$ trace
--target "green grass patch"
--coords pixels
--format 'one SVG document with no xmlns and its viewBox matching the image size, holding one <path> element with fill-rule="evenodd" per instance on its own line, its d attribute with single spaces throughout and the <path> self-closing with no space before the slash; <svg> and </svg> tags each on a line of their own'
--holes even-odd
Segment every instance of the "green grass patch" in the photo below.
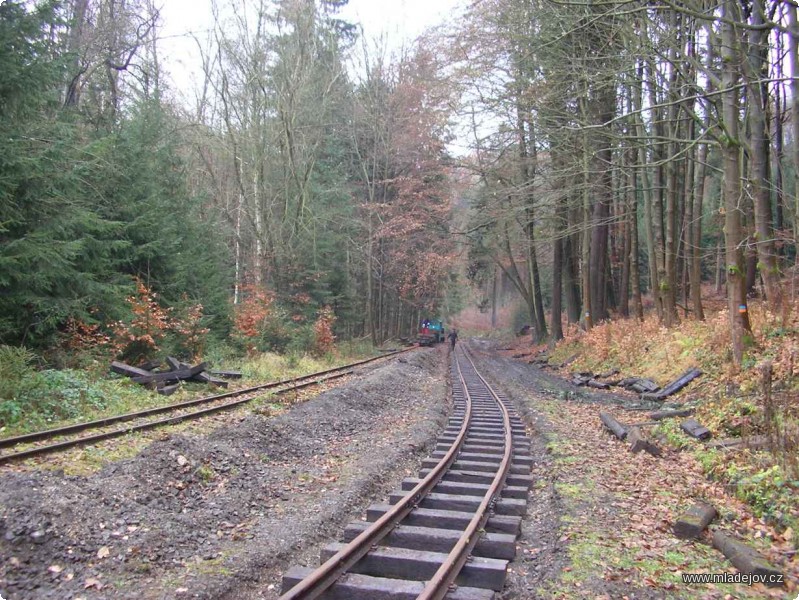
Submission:
<svg viewBox="0 0 799 600">
<path fill-rule="evenodd" d="M 215 389 L 203 384 L 183 382 L 178 392 L 168 397 L 160 395 L 124 378 L 102 370 L 40 369 L 38 356 L 23 348 L 0 346 L 0 438 L 4 438 L 174 403 L 215 393 Z M 354 353 L 344 352 L 319 359 L 307 355 L 264 353 L 248 358 L 235 358 L 225 349 L 216 349 L 214 357 L 206 359 L 210 364 L 229 370 L 240 370 L 244 376 L 242 380 L 231 382 L 231 388 L 295 377 L 332 368 L 374 354 L 374 350 L 367 352 L 364 344 L 352 344 L 343 346 Z M 276 404 L 271 395 L 257 402 Z M 270 408 L 278 410 L 282 407 L 278 404 Z"/>
<path fill-rule="evenodd" d="M 153 440 L 142 434 L 135 432 L 119 438 L 108 444 L 90 445 L 75 450 L 73 454 L 57 455 L 54 460 L 41 463 L 42 468 L 62 469 L 66 475 L 81 476 L 87 476 L 100 470 L 109 464 L 135 456 Z"/>
</svg>

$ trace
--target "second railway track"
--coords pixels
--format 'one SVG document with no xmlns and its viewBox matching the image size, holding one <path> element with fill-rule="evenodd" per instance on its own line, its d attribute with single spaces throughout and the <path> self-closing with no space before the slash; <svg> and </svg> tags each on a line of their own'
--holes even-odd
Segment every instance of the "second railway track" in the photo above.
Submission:
<svg viewBox="0 0 799 600">
<path fill-rule="evenodd" d="M 402 350 L 299 377 L 261 384 L 237 390 L 143 410 L 23 435 L 0 439 L 0 448 L 11 449 L 0 454 L 0 464 L 67 449 L 158 427 L 169 425 L 231 409 L 251 401 L 270 390 L 281 393 L 300 389 L 352 374 L 355 367 L 377 361 L 407 351 Z M 98 432 L 76 437 L 65 437 L 92 430 Z M 172 413 L 168 416 L 154 419 L 152 417 Z M 120 423 L 125 423 L 120 427 L 111 427 Z"/>
<path fill-rule="evenodd" d="M 513 559 L 531 484 L 530 440 L 526 437 L 524 426 L 505 398 L 489 385 L 463 350 L 453 354 L 452 373 L 454 411 L 431 456 L 424 461 L 418 478 L 407 478 L 386 504 L 374 504 L 367 509 L 367 522 L 355 521 L 345 529 L 342 542 L 329 545 L 322 550 L 322 564 L 319 568 L 293 567 L 284 575 L 282 600 L 321 598 L 332 600 L 414 600 L 418 599 L 489 600 L 503 587 L 509 561 Z"/>
</svg>

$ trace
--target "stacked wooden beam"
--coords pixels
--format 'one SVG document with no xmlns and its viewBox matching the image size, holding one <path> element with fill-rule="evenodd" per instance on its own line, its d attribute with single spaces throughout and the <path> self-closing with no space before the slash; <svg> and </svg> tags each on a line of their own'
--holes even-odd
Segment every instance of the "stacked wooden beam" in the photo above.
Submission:
<svg viewBox="0 0 799 600">
<path fill-rule="evenodd" d="M 695 368 L 691 368 L 682 375 L 670 383 L 665 388 L 655 391 L 656 390 L 642 392 L 642 398 L 645 399 L 661 401 L 667 397 L 676 393 L 686 386 L 692 381 L 702 375 L 702 371 Z"/>
<path fill-rule="evenodd" d="M 241 373 L 229 371 L 207 371 L 207 363 L 203 362 L 193 366 L 182 362 L 172 357 L 167 357 L 166 362 L 167 369 L 162 368 L 164 361 L 150 361 L 138 367 L 132 366 L 119 361 L 112 361 L 111 366 L 111 371 L 129 377 L 135 382 L 154 390 L 163 395 L 170 395 L 177 391 L 181 381 L 189 381 L 209 384 L 220 387 L 228 387 L 228 382 L 224 379 L 234 379 L 241 378 Z"/>
<path fill-rule="evenodd" d="M 620 440 L 630 442 L 629 451 L 635 454 L 644 451 L 655 457 L 662 457 L 662 452 L 659 447 L 647 439 L 642 432 L 639 425 L 626 426 L 620 422 L 612 415 L 606 412 L 600 412 L 599 416 L 604 426 Z"/>
<path fill-rule="evenodd" d="M 572 374 L 570 381 L 577 386 L 585 386 L 600 389 L 608 389 L 612 387 L 619 387 L 640 394 L 642 399 L 661 401 L 679 391 L 703 373 L 698 369 L 692 368 L 662 389 L 653 381 L 647 378 L 631 377 L 609 380 L 613 376 L 618 374 L 618 369 L 613 369 L 604 373 L 596 375 L 590 372 L 581 372 Z M 601 379 L 609 379 L 606 381 L 598 381 Z"/>
</svg>

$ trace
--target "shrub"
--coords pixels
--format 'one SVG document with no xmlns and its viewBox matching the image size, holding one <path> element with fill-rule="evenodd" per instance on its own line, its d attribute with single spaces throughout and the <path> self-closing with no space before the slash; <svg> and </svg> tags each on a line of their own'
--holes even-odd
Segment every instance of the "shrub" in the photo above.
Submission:
<svg viewBox="0 0 799 600">
<path fill-rule="evenodd" d="M 1 344 L 0 349 L 0 426 L 5 426 L 10 423 L 17 422 L 23 415 L 23 403 L 18 399 L 28 384 L 36 381 L 36 371 L 33 365 L 37 357 L 32 352 L 23 347 L 13 347 Z"/>
<path fill-rule="evenodd" d="M 276 307 L 266 319 L 263 324 L 262 330 L 257 341 L 257 349 L 261 351 L 270 351 L 283 353 L 287 351 L 297 337 L 297 327 L 289 318 L 287 312 L 278 307 Z M 298 344 L 302 345 L 301 340 Z"/>
<path fill-rule="evenodd" d="M 132 316 L 129 321 L 116 321 L 110 325 L 110 331 L 106 331 L 99 324 L 89 324 L 76 319 L 69 319 L 61 333 L 60 352 L 69 356 L 67 360 L 57 361 L 70 366 L 82 366 L 86 358 L 98 358 L 98 353 L 111 354 L 133 363 L 154 357 L 162 348 L 162 344 L 166 343 L 180 355 L 195 358 L 202 354 L 209 329 L 204 325 L 203 304 L 191 304 L 186 295 L 175 309 L 162 307 L 156 294 L 139 279 L 135 277 L 136 293 L 126 298 Z"/>
<path fill-rule="evenodd" d="M 22 421 L 23 417 L 32 425 L 42 424 L 64 419 L 72 419 L 82 416 L 86 410 L 105 408 L 107 395 L 103 390 L 89 382 L 85 374 L 79 371 L 69 370 L 54 370 L 34 371 L 29 365 L 18 373 L 25 373 L 22 377 L 17 376 L 3 386 L 3 395 L 0 404 L 0 425 L 4 427 L 16 425 Z M 7 366 L 14 361 L 6 361 L 7 352 L 0 362 Z"/>
<path fill-rule="evenodd" d="M 116 353 L 125 360 L 135 362 L 152 358 L 159 349 L 158 344 L 162 341 L 173 326 L 173 322 L 170 315 L 172 309 L 164 308 L 159 304 L 157 295 L 138 278 L 135 278 L 136 293 L 126 298 L 134 318 L 128 323 L 119 321 L 112 325 L 114 336 L 112 346 Z"/>
<path fill-rule="evenodd" d="M 293 325 L 290 330 L 290 339 L 283 349 L 287 353 L 293 355 L 298 359 L 304 355 L 313 351 L 314 345 L 314 331 L 312 326 L 306 325 Z"/>
<path fill-rule="evenodd" d="M 172 322 L 171 333 L 179 353 L 195 359 L 202 355 L 205 348 L 207 336 L 210 330 L 204 325 L 203 304 L 190 304 L 188 298 L 184 293 L 181 304 L 176 309 L 176 314 Z"/>
<path fill-rule="evenodd" d="M 24 381 L 35 375 L 36 371 L 34 365 L 37 355 L 23 347 L 14 347 L 0 344 L 0 399 L 7 400 L 13 399 L 19 392 Z"/>
<path fill-rule="evenodd" d="M 276 352 L 280 353 L 291 352 L 302 354 L 314 350 L 314 330 L 305 323 L 305 319 L 299 314 L 290 315 L 284 308 L 275 302 L 273 294 L 263 288 L 252 286 L 247 286 L 243 289 L 241 302 L 235 308 L 234 339 L 249 355 L 258 352 Z M 332 310 L 327 318 L 332 328 Z M 327 334 L 332 337 L 332 329 Z"/>
<path fill-rule="evenodd" d="M 313 354 L 319 357 L 323 356 L 332 351 L 335 343 L 335 337 L 333 333 L 333 328 L 336 318 L 332 309 L 328 305 L 320 310 L 316 321 L 313 327 Z"/>
</svg>

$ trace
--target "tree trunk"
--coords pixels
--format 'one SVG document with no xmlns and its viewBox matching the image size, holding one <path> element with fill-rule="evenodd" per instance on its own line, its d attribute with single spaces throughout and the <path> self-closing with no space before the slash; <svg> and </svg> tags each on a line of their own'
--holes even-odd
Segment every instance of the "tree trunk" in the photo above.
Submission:
<svg viewBox="0 0 799 600">
<path fill-rule="evenodd" d="M 633 203 L 635 202 L 635 180 L 634 176 L 635 164 L 635 150 L 631 148 L 626 148 L 623 153 L 624 166 L 621 175 L 625 183 L 622 195 L 623 207 L 621 212 L 624 216 L 620 225 L 623 233 L 622 268 L 622 274 L 619 289 L 619 313 L 625 317 L 629 317 L 629 293 L 631 273 L 631 261 L 633 224 L 630 217 Z"/>
<path fill-rule="evenodd" d="M 521 87 L 524 77 L 521 66 L 517 64 L 516 116 L 520 186 L 524 199 L 525 207 L 524 211 L 528 274 L 534 332 L 533 341 L 539 344 L 547 338 L 546 321 L 541 294 L 540 279 L 535 242 L 534 198 L 532 191 L 536 174 L 536 160 L 535 133 L 528 109 L 523 99 L 523 91 Z"/>
<path fill-rule="evenodd" d="M 641 167 L 641 173 L 640 177 L 644 203 L 644 230 L 647 249 L 648 268 L 650 284 L 649 288 L 654 301 L 658 317 L 662 319 L 662 307 L 658 299 L 657 270 L 654 235 L 652 220 L 652 198 L 653 192 L 650 187 L 649 182 L 647 164 L 647 149 L 645 144 L 639 144 L 638 155 L 638 162 Z M 634 107 L 634 118 L 636 125 L 636 134 L 641 139 L 647 139 L 646 132 L 640 114 L 642 108 L 643 94 L 644 62 L 640 61 L 638 70 L 638 74 L 635 80 L 635 91 L 633 95 Z"/>
<path fill-rule="evenodd" d="M 643 320 L 643 308 L 640 284 L 639 261 L 638 211 L 638 207 L 639 171 L 633 167 L 631 174 L 631 180 L 629 196 L 629 221 L 630 255 L 629 259 L 630 265 L 630 276 L 632 292 L 634 314 L 639 320 Z M 635 162 L 637 152 L 631 148 L 631 163 Z"/>
<path fill-rule="evenodd" d="M 784 101 L 784 88 L 781 82 L 783 75 L 782 61 L 776 61 L 776 78 L 779 83 L 774 84 L 774 120 L 775 126 L 773 155 L 774 159 L 775 196 L 775 227 L 781 239 L 784 226 L 784 205 L 785 201 L 783 177 L 784 143 L 783 111 Z M 783 56 L 783 39 L 782 34 L 778 32 L 777 37 L 776 51 L 778 56 Z M 783 255 L 783 249 L 781 244 L 778 250 L 779 254 Z"/>
<path fill-rule="evenodd" d="M 660 321 L 665 322 L 667 318 L 663 289 L 666 285 L 666 268 L 665 259 L 663 211 L 664 189 L 664 171 L 663 162 L 665 158 L 662 148 L 664 135 L 662 117 L 662 109 L 652 108 L 652 134 L 655 139 L 655 143 L 652 150 L 653 170 L 653 177 L 651 197 L 647 217 L 653 233 L 654 265 L 652 291 Z M 650 59 L 648 67 L 649 80 L 648 84 L 650 105 L 654 107 L 658 105 L 656 73 L 655 61 Z"/>
<path fill-rule="evenodd" d="M 578 244 L 575 243 L 576 235 L 572 234 L 567 236 L 563 241 L 563 253 L 565 258 L 564 271 L 564 293 L 566 304 L 567 319 L 569 323 L 579 323 L 581 306 L 578 273 L 579 258 L 577 254 L 578 248 Z"/>
<path fill-rule="evenodd" d="M 86 14 L 88 6 L 88 0 L 73 0 L 73 14 L 68 35 L 67 48 L 67 52 L 73 56 L 72 69 L 71 78 L 66 89 L 64 106 L 78 106 L 80 101 L 80 96 L 82 84 L 81 78 L 85 71 L 81 63 L 81 47 L 83 36 L 83 29 L 86 19 Z"/>
<path fill-rule="evenodd" d="M 693 222 L 688 224 L 692 231 L 691 237 L 692 243 L 689 249 L 691 302 L 695 319 L 704 321 L 704 314 L 701 297 L 701 275 L 702 222 L 704 197 L 711 187 L 707 185 L 707 166 L 709 145 L 705 143 L 699 143 L 696 152 L 696 159 L 692 210 Z M 707 69 L 713 68 L 715 50 L 708 31 L 707 52 Z M 702 132 L 708 131 L 710 123 L 710 112 L 706 110 L 703 119 Z M 709 95 L 714 89 L 713 78 L 707 78 L 707 91 Z"/>
<path fill-rule="evenodd" d="M 491 325 L 492 329 L 496 329 L 497 325 L 497 313 L 498 291 L 498 284 L 497 279 L 499 275 L 497 268 L 494 265 L 492 278 L 491 303 Z"/>
<path fill-rule="evenodd" d="M 666 127 L 670 140 L 667 147 L 665 206 L 661 245 L 662 258 L 658 260 L 659 278 L 659 288 L 663 306 L 664 323 L 668 327 L 676 325 L 678 319 L 676 309 L 677 277 L 676 266 L 678 196 L 680 189 L 677 172 L 678 166 L 678 151 L 679 123 L 677 117 L 678 110 L 677 69 L 673 67 L 669 79 L 669 102 Z M 677 65 L 677 44 L 673 43 L 669 50 L 670 62 Z M 672 16 L 672 24 L 676 32 L 681 22 L 679 15 L 675 10 Z M 655 222 L 656 226 L 655 231 L 658 236 L 659 211 L 656 207 Z"/>
<path fill-rule="evenodd" d="M 701 262 L 703 198 L 709 186 L 706 186 L 706 167 L 708 144 L 700 144 L 697 151 L 697 163 L 695 171 L 694 204 L 692 212 L 694 221 L 688 225 L 692 230 L 692 243 L 689 254 L 690 264 L 690 284 L 691 302 L 695 319 L 704 321 L 704 315 L 701 297 Z"/>
<path fill-rule="evenodd" d="M 787 2 L 784 6 L 787 13 L 790 31 L 789 40 L 789 51 L 791 70 L 790 88 L 791 92 L 791 124 L 792 128 L 794 179 L 793 185 L 794 195 L 794 239 L 799 239 L 799 142 L 799 118 L 794 117 L 799 114 L 799 20 L 797 20 L 797 9 L 795 5 Z M 799 262 L 799 252 L 796 258 Z"/>
<path fill-rule="evenodd" d="M 736 0 L 724 0 L 722 4 L 723 14 L 721 51 L 723 66 L 722 78 L 723 102 L 723 117 L 726 136 L 722 147 L 724 170 L 725 245 L 728 305 L 731 331 L 733 360 L 736 365 L 741 366 L 746 343 L 746 337 L 752 334 L 746 298 L 743 252 L 741 248 L 743 237 L 740 208 L 742 200 L 740 177 L 740 158 L 738 85 L 740 69 L 740 62 L 737 46 L 740 33 L 734 23 L 740 22 L 739 9 Z"/>
<path fill-rule="evenodd" d="M 531 280 L 531 291 L 534 304 L 535 330 L 536 334 L 535 339 L 535 343 L 542 343 L 547 337 L 547 330 L 545 314 L 541 290 L 540 275 L 537 260 L 534 237 L 532 231 L 533 227 L 532 222 L 529 227 L 531 231 L 528 233 L 529 247 L 529 276 Z"/>
<path fill-rule="evenodd" d="M 563 239 L 560 232 L 557 232 L 553 244 L 553 259 L 552 298 L 550 328 L 550 341 L 555 342 L 563 338 L 561 315 L 562 283 L 563 243 Z"/>
<path fill-rule="evenodd" d="M 583 133 L 583 191 L 582 198 L 583 214 L 581 260 L 581 272 L 584 328 L 589 331 L 593 326 L 593 321 L 591 309 L 592 296 L 590 270 L 591 242 L 591 201 L 590 184 L 591 178 L 589 156 L 590 151 L 587 134 Z M 585 103 L 588 99 L 582 99 L 583 112 L 585 116 Z"/>
<path fill-rule="evenodd" d="M 372 233 L 371 216 L 369 220 L 366 263 L 366 322 L 369 335 L 374 345 L 378 345 L 377 334 L 377 330 L 375 324 L 374 297 L 373 268 L 373 262 L 374 244 L 372 238 Z"/>
<path fill-rule="evenodd" d="M 748 116 L 750 121 L 751 141 L 751 161 L 750 178 L 753 190 L 757 256 L 769 304 L 774 314 L 782 314 L 782 292 L 778 264 L 775 249 L 772 223 L 769 168 L 769 143 L 766 118 L 766 105 L 768 96 L 766 85 L 759 80 L 768 78 L 767 45 L 768 33 L 760 29 L 750 29 L 749 34 L 749 43 L 747 79 Z M 765 8 L 763 0 L 754 0 L 752 4 L 752 25 L 759 28 L 763 23 L 763 12 Z"/>
<path fill-rule="evenodd" d="M 744 239 L 745 286 L 747 297 L 753 297 L 757 295 L 756 287 L 757 279 L 757 251 L 754 243 L 755 239 L 755 230 L 754 205 L 751 196 L 751 191 L 747 189 L 747 193 L 743 194 L 742 200 L 744 207 L 744 218 L 742 223 Z M 741 175 L 742 179 L 747 181 L 751 181 L 749 173 L 749 163 L 746 159 L 751 157 L 744 149 L 743 153 L 742 166 L 743 171 Z M 744 140 L 748 137 L 744 134 Z"/>
<path fill-rule="evenodd" d="M 601 173 L 593 205 L 593 215 L 590 256 L 591 313 L 594 321 L 607 319 L 608 315 L 606 297 L 608 278 L 608 272 L 605 267 L 608 259 L 608 238 L 609 234 L 608 219 L 613 190 L 612 181 L 612 156 L 610 140 L 599 136 L 596 142 L 600 148 L 591 148 L 594 154 L 594 172 Z M 598 126 L 611 121 L 615 111 L 615 90 L 603 90 L 599 98 Z"/>
<path fill-rule="evenodd" d="M 721 295 L 724 289 L 725 281 L 724 283 L 725 271 L 723 267 L 722 237 L 719 237 L 716 247 L 716 258 L 715 281 L 715 290 L 717 295 Z"/>
</svg>

